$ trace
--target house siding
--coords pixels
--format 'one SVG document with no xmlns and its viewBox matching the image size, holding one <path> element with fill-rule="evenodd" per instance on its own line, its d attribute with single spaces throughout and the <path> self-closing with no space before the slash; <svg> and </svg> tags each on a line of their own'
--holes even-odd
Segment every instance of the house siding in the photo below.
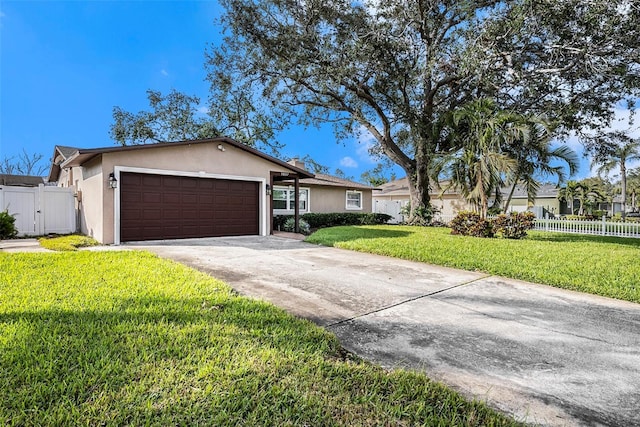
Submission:
<svg viewBox="0 0 640 427">
<path fill-rule="evenodd" d="M 310 190 L 310 211 L 314 213 L 356 212 L 367 213 L 372 213 L 372 194 L 371 190 L 355 190 L 362 192 L 362 210 L 346 209 L 346 192 L 350 189 L 342 187 L 316 186 L 309 185 Z"/>
</svg>

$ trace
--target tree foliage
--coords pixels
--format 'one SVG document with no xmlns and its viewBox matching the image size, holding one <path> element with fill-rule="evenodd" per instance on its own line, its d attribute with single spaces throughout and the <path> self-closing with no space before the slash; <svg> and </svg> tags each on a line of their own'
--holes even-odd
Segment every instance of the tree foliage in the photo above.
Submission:
<svg viewBox="0 0 640 427">
<path fill-rule="evenodd" d="M 602 135 L 603 142 L 602 147 L 593 158 L 591 166 L 596 169 L 599 176 L 607 175 L 616 169 L 620 171 L 620 181 L 621 187 L 620 191 L 622 198 L 622 210 L 621 212 L 623 221 L 626 215 L 627 193 L 627 162 L 640 160 L 640 139 L 634 140 L 623 132 L 609 132 Z"/>
<path fill-rule="evenodd" d="M 117 106 L 113 110 L 113 123 L 110 128 L 110 138 L 122 145 L 168 142 L 211 138 L 223 135 L 251 146 L 277 153 L 281 146 L 274 138 L 278 126 L 271 118 L 258 114 L 250 114 L 253 107 L 242 92 L 235 93 L 231 98 L 210 103 L 209 108 L 203 108 L 200 97 L 187 95 L 172 88 L 170 93 L 164 96 L 160 91 L 146 90 L 150 109 L 133 114 Z"/>
<path fill-rule="evenodd" d="M 110 128 L 110 136 L 113 140 L 122 145 L 141 144 L 160 142 L 172 142 L 193 139 L 200 139 L 218 136 L 219 132 L 211 120 L 199 113 L 200 99 L 195 96 L 186 95 L 173 89 L 167 96 L 158 91 L 147 90 L 147 94 L 150 110 L 136 113 L 130 113 L 117 106 L 113 109 L 113 123 Z"/>
<path fill-rule="evenodd" d="M 29 153 L 24 148 L 18 156 L 10 156 L 12 157 L 5 156 L 0 162 L 0 173 L 4 174 L 25 175 L 31 175 L 38 176 L 42 175 L 46 172 L 48 165 L 42 163 L 44 156 L 39 153 Z"/>
<path fill-rule="evenodd" d="M 502 108 L 524 113 L 552 112 L 565 129 L 607 123 L 617 102 L 638 94 L 638 6 L 627 0 L 600 1 L 586 0 L 516 0 L 508 2 L 481 0 L 400 0 L 356 2 L 341 0 L 220 0 L 225 11 L 221 19 L 227 33 L 221 45 L 208 50 L 208 78 L 212 85 L 212 103 L 223 103 L 239 94 L 248 99 L 250 117 L 259 111 L 282 126 L 293 118 L 306 125 L 333 123 L 338 137 L 350 137 L 356 129 L 363 129 L 376 139 L 374 150 L 388 157 L 405 171 L 409 179 L 412 214 L 429 203 L 429 166 L 436 153 L 452 149 L 444 121 L 446 115 L 472 100 L 485 97 L 495 99 Z"/>
</svg>

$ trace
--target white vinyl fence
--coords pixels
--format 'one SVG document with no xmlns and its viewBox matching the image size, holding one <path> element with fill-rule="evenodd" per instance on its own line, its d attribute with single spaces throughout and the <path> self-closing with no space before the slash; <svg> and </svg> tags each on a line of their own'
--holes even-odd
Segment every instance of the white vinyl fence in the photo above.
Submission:
<svg viewBox="0 0 640 427">
<path fill-rule="evenodd" d="M 624 222 L 626 223 L 607 221 L 604 216 L 601 220 L 580 220 L 558 219 L 548 219 L 536 218 L 535 223 L 534 230 L 550 232 L 567 233 L 621 237 L 640 238 L 640 223 Z M 456 216 L 450 216 L 438 215 L 433 219 L 447 224 Z"/>
<path fill-rule="evenodd" d="M 405 200 L 401 201 L 383 200 L 373 200 L 373 213 L 381 213 L 390 215 L 393 218 L 388 223 L 396 224 L 404 222 L 404 217 L 401 213 L 402 208 L 409 202 Z"/>
<path fill-rule="evenodd" d="M 6 210 L 16 218 L 15 224 L 20 236 L 37 236 L 51 233 L 68 234 L 76 231 L 75 204 L 73 190 L 69 188 L 52 187 L 41 185 L 37 187 L 0 186 L 0 211 Z"/>
<path fill-rule="evenodd" d="M 623 237 L 640 238 L 640 223 L 624 222 L 608 222 L 604 216 L 601 220 L 589 220 L 547 219 L 536 219 L 535 224 L 535 230 L 551 232 L 570 233 L 609 236 Z"/>
</svg>

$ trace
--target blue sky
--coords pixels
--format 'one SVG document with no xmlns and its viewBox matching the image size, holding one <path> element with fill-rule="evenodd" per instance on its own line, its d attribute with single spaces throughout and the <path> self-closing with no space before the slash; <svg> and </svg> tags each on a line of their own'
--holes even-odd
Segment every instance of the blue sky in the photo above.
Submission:
<svg viewBox="0 0 640 427">
<path fill-rule="evenodd" d="M 48 160 L 56 144 L 88 148 L 114 145 L 108 135 L 114 105 L 133 113 L 148 108 L 145 90 L 152 89 L 167 93 L 173 88 L 200 97 L 204 107 L 208 97 L 208 85 L 205 81 L 204 52 L 207 44 L 219 42 L 221 30 L 213 24 L 222 9 L 214 2 L 160 1 L 3 1 L 0 7 L 0 158 L 16 156 L 25 149 L 30 153 L 42 153 Z M 280 157 L 287 158 L 309 154 L 318 162 L 358 178 L 362 172 L 375 166 L 375 161 L 368 156 L 366 144 L 355 140 L 337 143 L 330 128 L 318 130 L 295 128 L 280 135 L 279 140 L 285 144 Z"/>
<path fill-rule="evenodd" d="M 205 81 L 204 50 L 209 43 L 219 43 L 222 30 L 213 23 L 222 11 L 216 2 L 164 1 L 21 1 L 3 0 L 0 4 L 0 158 L 16 156 L 25 149 L 30 153 L 42 153 L 48 160 L 56 144 L 88 148 L 114 145 L 108 135 L 114 105 L 133 113 L 148 108 L 145 90 L 152 89 L 167 93 L 173 88 L 185 93 L 199 96 L 205 106 L 208 95 L 208 85 Z M 361 173 L 375 166 L 376 162 L 368 154 L 366 141 L 351 140 L 337 144 L 329 127 L 320 130 L 295 128 L 280 135 L 279 140 L 286 145 L 281 154 L 282 159 L 309 154 L 318 162 L 333 169 L 340 168 L 348 175 L 359 179 Z M 588 162 L 584 159 L 578 178 L 589 175 Z M 579 150 L 575 141 L 570 145 Z M 397 168 L 398 177 L 403 173 Z"/>
</svg>

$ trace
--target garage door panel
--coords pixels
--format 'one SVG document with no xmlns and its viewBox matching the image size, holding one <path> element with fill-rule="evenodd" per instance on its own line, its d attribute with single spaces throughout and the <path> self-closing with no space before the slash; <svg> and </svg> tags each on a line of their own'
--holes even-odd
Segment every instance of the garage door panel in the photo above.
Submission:
<svg viewBox="0 0 640 427">
<path fill-rule="evenodd" d="M 259 234 L 259 186 L 257 182 L 252 182 L 190 177 L 151 175 L 122 172 L 120 181 L 121 219 L 121 241 L 199 237 L 230 236 Z"/>
<path fill-rule="evenodd" d="M 160 175 L 141 175 L 141 180 L 140 180 L 138 185 L 145 187 L 158 187 L 162 185 L 163 177 Z"/>
<path fill-rule="evenodd" d="M 199 214 L 197 209 L 182 209 L 181 212 L 182 218 L 185 220 L 197 219 L 199 218 Z"/>
<path fill-rule="evenodd" d="M 171 204 L 180 203 L 181 199 L 181 194 L 178 192 L 165 192 L 163 193 L 162 194 L 162 202 L 167 204 Z"/>
<path fill-rule="evenodd" d="M 180 209 L 165 209 L 163 212 L 163 219 L 166 220 L 178 220 L 182 217 Z"/>
<path fill-rule="evenodd" d="M 169 188 L 173 189 L 180 188 L 182 182 L 181 177 L 173 176 L 167 176 L 157 175 L 162 183 L 153 183 L 155 184 L 152 184 L 157 186 L 161 185 L 165 188 Z"/>
<path fill-rule="evenodd" d="M 154 193 L 148 192 L 144 192 L 146 193 L 142 193 L 142 202 L 145 204 L 158 203 L 162 203 L 162 195 L 160 192 Z"/>
<path fill-rule="evenodd" d="M 184 204 L 197 204 L 198 200 L 197 194 L 182 193 L 181 202 Z"/>
</svg>

